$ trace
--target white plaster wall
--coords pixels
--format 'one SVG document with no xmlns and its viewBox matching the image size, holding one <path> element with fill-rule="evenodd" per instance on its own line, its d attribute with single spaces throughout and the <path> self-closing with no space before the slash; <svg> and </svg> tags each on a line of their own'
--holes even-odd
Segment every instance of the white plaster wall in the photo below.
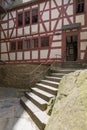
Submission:
<svg viewBox="0 0 87 130">
<path fill-rule="evenodd" d="M 14 29 L 12 35 L 12 37 L 15 37 L 16 35 L 16 29 Z"/>
<path fill-rule="evenodd" d="M 49 9 L 49 0 L 46 5 L 45 10 L 48 9 Z"/>
<path fill-rule="evenodd" d="M 38 59 L 38 51 L 32 51 L 32 59 Z"/>
<path fill-rule="evenodd" d="M 1 38 L 4 39 L 5 38 L 3 32 L 1 32 Z"/>
<path fill-rule="evenodd" d="M 53 40 L 61 40 L 62 39 L 62 35 L 54 35 L 53 38 Z"/>
<path fill-rule="evenodd" d="M 8 16 L 8 14 L 4 16 L 6 17 L 3 18 L 3 21 L 7 20 Z"/>
<path fill-rule="evenodd" d="M 9 23 L 9 28 L 11 28 L 15 25 L 14 24 L 13 20 L 10 20 Z"/>
<path fill-rule="evenodd" d="M 41 50 L 40 53 L 40 57 L 41 59 L 46 58 L 47 58 L 48 52 L 48 50 Z"/>
<path fill-rule="evenodd" d="M 64 18 L 64 25 L 68 25 L 69 23 L 70 22 L 66 19 L 68 18 Z"/>
<path fill-rule="evenodd" d="M 31 31 L 33 33 L 37 33 L 38 31 L 38 25 L 32 25 L 31 28 L 32 28 Z"/>
<path fill-rule="evenodd" d="M 17 52 L 17 60 L 22 60 L 22 52 Z"/>
<path fill-rule="evenodd" d="M 6 38 L 7 36 L 7 31 L 4 31 Z"/>
<path fill-rule="evenodd" d="M 15 60 L 16 56 L 15 57 L 15 53 L 9 53 L 10 59 L 11 60 Z"/>
<path fill-rule="evenodd" d="M 51 30 L 54 30 L 55 25 L 57 21 L 57 20 L 53 21 L 51 23 Z"/>
<path fill-rule="evenodd" d="M 70 0 L 64 0 L 64 5 L 68 4 L 68 1 Z"/>
<path fill-rule="evenodd" d="M 15 18 L 16 16 L 16 11 L 12 11 L 11 14 L 12 12 L 12 17 Z"/>
<path fill-rule="evenodd" d="M 51 49 L 50 58 L 56 58 L 56 54 L 57 56 L 57 58 L 61 58 L 61 49 Z"/>
<path fill-rule="evenodd" d="M 51 0 L 51 8 L 57 7 L 56 6 L 53 0 Z"/>
<path fill-rule="evenodd" d="M 40 10 L 41 12 L 44 8 L 45 3 L 46 2 L 40 4 Z"/>
<path fill-rule="evenodd" d="M 18 36 L 22 35 L 23 30 L 22 32 L 23 29 L 21 28 L 19 29 L 18 30 Z"/>
<path fill-rule="evenodd" d="M 24 58 L 25 60 L 29 60 L 30 58 L 30 52 L 28 51 L 29 52 L 24 52 Z"/>
<path fill-rule="evenodd" d="M 1 43 L 1 52 L 7 52 L 7 50 L 6 43 Z"/>
<path fill-rule="evenodd" d="M 21 12 L 24 11 L 22 10 L 24 9 L 20 9 L 16 11 Z"/>
<path fill-rule="evenodd" d="M 83 40 L 87 39 L 87 32 L 81 32 L 80 35 L 81 40 Z"/>
<path fill-rule="evenodd" d="M 84 18 L 85 16 L 83 15 L 85 14 L 76 16 L 76 23 L 81 23 L 81 25 L 84 25 L 85 23 Z"/>
<path fill-rule="evenodd" d="M 47 31 L 49 31 L 49 22 L 45 22 L 44 24 L 46 28 Z"/>
<path fill-rule="evenodd" d="M 44 28 L 42 24 L 40 24 L 40 32 L 45 32 Z"/>
<path fill-rule="evenodd" d="M 29 7 L 25 8 L 24 7 L 24 11 L 29 10 L 31 8 Z"/>
<path fill-rule="evenodd" d="M 43 21 L 48 20 L 49 20 L 49 11 L 45 11 L 42 16 Z"/>
<path fill-rule="evenodd" d="M 6 54 L 1 54 L 1 60 L 5 61 L 8 60 L 8 55 Z"/>
<path fill-rule="evenodd" d="M 68 15 L 73 15 L 73 5 L 69 5 L 66 12 L 67 12 Z"/>
<path fill-rule="evenodd" d="M 57 25 L 56 29 L 61 29 L 62 25 L 62 20 L 60 19 Z"/>
<path fill-rule="evenodd" d="M 85 42 L 81 42 L 81 46 L 80 49 L 82 50 L 86 50 L 87 45 L 87 41 Z"/>
<path fill-rule="evenodd" d="M 58 6 L 61 6 L 62 4 L 62 0 L 55 0 Z"/>
<path fill-rule="evenodd" d="M 60 42 L 53 42 L 52 45 L 52 47 L 59 47 L 63 44 Z"/>
<path fill-rule="evenodd" d="M 25 34 L 30 34 L 30 27 L 28 26 L 29 27 L 24 27 L 24 34 L 27 35 Z"/>
<path fill-rule="evenodd" d="M 84 58 L 85 53 L 83 52 L 81 52 L 80 59 L 83 60 Z"/>
<path fill-rule="evenodd" d="M 58 18 L 59 14 L 58 10 L 56 9 L 55 9 L 51 11 L 51 18 L 53 19 Z"/>
<path fill-rule="evenodd" d="M 7 29 L 7 23 L 3 24 L 1 24 L 1 25 L 3 29 Z"/>
</svg>

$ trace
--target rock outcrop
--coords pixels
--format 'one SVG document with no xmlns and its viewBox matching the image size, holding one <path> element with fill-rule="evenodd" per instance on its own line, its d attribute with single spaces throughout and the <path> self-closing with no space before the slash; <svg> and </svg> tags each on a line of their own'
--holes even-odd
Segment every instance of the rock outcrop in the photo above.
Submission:
<svg viewBox="0 0 87 130">
<path fill-rule="evenodd" d="M 46 130 L 87 130 L 87 70 L 80 70 L 73 73 L 67 74 L 69 75 L 64 76 L 60 83 L 59 89 L 53 110 L 51 116 L 47 125 L 45 129 Z"/>
</svg>

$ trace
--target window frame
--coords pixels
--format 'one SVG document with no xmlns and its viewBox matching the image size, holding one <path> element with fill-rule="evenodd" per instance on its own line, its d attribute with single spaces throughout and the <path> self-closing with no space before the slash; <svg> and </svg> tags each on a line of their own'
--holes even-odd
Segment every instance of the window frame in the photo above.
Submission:
<svg viewBox="0 0 87 130">
<path fill-rule="evenodd" d="M 32 12 L 31 15 L 32 13 L 31 18 L 31 24 L 37 24 L 38 22 L 39 13 L 38 12 L 38 8 L 34 8 L 30 11 Z M 37 20 L 35 23 L 33 20 L 34 17 L 38 17 L 36 18 Z M 34 11 L 37 10 L 37 14 L 33 14 L 33 10 Z"/>
<path fill-rule="evenodd" d="M 39 45 L 39 41 L 38 37 L 31 39 L 31 49 L 38 49 Z M 34 41 L 33 44 L 33 47 L 32 45 L 32 41 Z M 38 41 L 36 42 L 35 42 L 36 39 Z"/>
<path fill-rule="evenodd" d="M 24 42 L 23 46 L 23 50 L 30 50 L 31 48 L 31 39 L 25 39 Z M 26 47 L 25 49 L 24 45 L 25 47 L 25 43 L 26 41 L 30 41 L 29 44 L 30 42 L 30 47 Z"/>
<path fill-rule="evenodd" d="M 31 14 L 30 10 L 26 10 L 24 13 L 24 26 L 27 26 L 31 24 L 31 17 L 30 12 Z M 29 23 L 26 23 L 25 19 L 26 17 L 26 13 L 29 13 Z"/>
<path fill-rule="evenodd" d="M 81 13 L 84 13 L 85 10 L 85 0 L 81 1 L 76 0 L 76 14 L 81 14 Z M 82 4 L 84 4 L 82 5 Z M 82 6 L 84 6 L 82 7 Z M 82 8 L 82 9 L 81 8 Z M 80 10 L 81 9 L 81 10 Z"/>
<path fill-rule="evenodd" d="M 16 41 L 11 41 L 10 44 L 10 50 L 11 52 L 15 52 L 17 48 L 16 47 Z M 15 48 L 15 49 L 11 49 L 14 48 L 13 46 L 12 48 L 12 44 L 15 43 Z"/>
<path fill-rule="evenodd" d="M 17 43 L 17 51 L 23 51 L 23 40 L 18 40 Z M 21 43 L 22 44 L 19 43 L 20 41 Z"/>
<path fill-rule="evenodd" d="M 18 12 L 17 17 L 17 26 L 20 27 L 18 28 L 23 27 L 24 23 L 23 25 L 24 16 L 23 18 L 23 12 Z M 19 15 L 22 15 L 22 24 L 20 26 L 19 23 Z"/>
<path fill-rule="evenodd" d="M 41 48 L 48 48 L 50 46 L 50 43 L 49 43 L 50 42 L 50 37 L 49 36 L 43 36 L 43 37 L 41 37 Z M 45 40 L 47 39 L 48 40 L 48 43 L 46 43 L 44 44 L 44 43 L 42 43 L 42 39 Z M 46 45 L 46 44 L 48 44 Z"/>
</svg>

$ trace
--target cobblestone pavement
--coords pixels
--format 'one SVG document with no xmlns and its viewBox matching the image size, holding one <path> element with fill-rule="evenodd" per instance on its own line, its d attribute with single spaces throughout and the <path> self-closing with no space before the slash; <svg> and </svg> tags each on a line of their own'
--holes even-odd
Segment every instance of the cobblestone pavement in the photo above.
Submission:
<svg viewBox="0 0 87 130">
<path fill-rule="evenodd" d="M 0 130 L 39 130 L 30 117 L 27 113 L 25 110 L 24 112 L 24 110 L 20 104 L 20 98 L 18 98 L 16 97 L 16 93 L 14 92 L 17 92 L 13 90 L 15 89 L 11 89 L 9 92 L 9 88 L 7 89 L 3 88 L 5 89 L 1 89 L 0 87 Z"/>
</svg>

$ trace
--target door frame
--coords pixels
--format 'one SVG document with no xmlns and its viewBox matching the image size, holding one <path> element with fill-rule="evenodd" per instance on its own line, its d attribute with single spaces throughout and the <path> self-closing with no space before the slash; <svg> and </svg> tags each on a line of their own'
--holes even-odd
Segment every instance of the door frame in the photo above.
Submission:
<svg viewBox="0 0 87 130">
<path fill-rule="evenodd" d="M 76 29 L 72 30 L 67 30 L 63 31 L 62 35 L 63 39 L 62 53 L 62 56 L 63 62 L 67 61 L 66 58 L 66 45 L 67 47 L 66 38 L 68 36 L 72 36 L 76 35 L 78 40 L 77 43 L 77 60 L 75 61 L 79 61 L 80 57 L 80 32 L 78 28 L 78 30 Z M 74 60 L 73 62 L 75 62 Z"/>
</svg>

